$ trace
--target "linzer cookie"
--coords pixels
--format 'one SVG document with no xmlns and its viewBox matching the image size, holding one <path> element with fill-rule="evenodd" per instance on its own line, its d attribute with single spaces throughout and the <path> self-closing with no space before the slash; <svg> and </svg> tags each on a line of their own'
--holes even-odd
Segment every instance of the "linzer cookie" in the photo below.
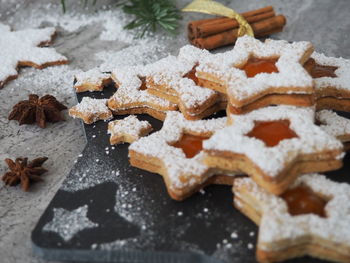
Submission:
<svg viewBox="0 0 350 263">
<path fill-rule="evenodd" d="M 321 128 L 329 134 L 335 137 L 341 141 L 343 142 L 345 150 L 349 150 L 350 148 L 350 119 L 339 116 L 338 114 L 332 111 L 328 110 L 321 110 L 316 113 L 316 120 L 320 125 Z"/>
<path fill-rule="evenodd" d="M 234 206 L 260 226 L 256 253 L 258 262 L 275 262 L 308 255 L 322 259 L 338 262 L 350 262 L 350 190 L 349 184 L 334 182 L 319 174 L 308 174 L 297 179 L 294 184 L 290 186 L 282 196 L 276 196 L 262 189 L 251 178 L 239 178 L 235 180 L 233 189 L 234 193 Z"/>
<path fill-rule="evenodd" d="M 75 82 L 74 87 L 77 93 L 81 92 L 90 91 L 102 91 L 104 88 L 106 86 L 112 82 L 111 76 L 110 74 L 101 72 L 99 69 L 95 68 L 86 72 L 82 72 L 78 74 L 75 75 Z"/>
<path fill-rule="evenodd" d="M 0 76 L 0 89 L 9 81 L 18 77 L 18 67 L 28 66 L 40 69 L 50 66 L 64 64 L 68 63 L 67 58 L 59 54 L 53 48 L 43 47 L 50 44 L 55 34 L 55 28 L 50 27 L 41 29 L 27 29 L 19 31 L 11 31 L 10 27 L 0 23 L 0 55 L 1 59 Z"/>
<path fill-rule="evenodd" d="M 77 105 L 69 109 L 69 115 L 74 118 L 79 118 L 83 120 L 85 124 L 90 124 L 99 120 L 109 120 L 113 118 L 113 114 L 112 113 L 107 106 L 107 99 L 95 99 L 88 97 L 84 97 L 81 102 Z"/>
<path fill-rule="evenodd" d="M 207 156 L 204 160 L 209 167 L 232 171 L 239 171 L 248 175 L 262 187 L 274 194 L 282 194 L 294 180 L 301 174 L 311 172 L 320 172 L 338 169 L 342 166 L 342 159 L 344 155 L 342 143 L 314 124 L 314 108 L 300 108 L 292 106 L 271 106 L 243 115 L 229 115 L 232 125 L 218 131 L 208 140 L 204 142 L 203 148 Z"/>
<path fill-rule="evenodd" d="M 227 174 L 220 176 L 224 173 L 219 169 L 210 169 L 207 165 L 203 164 L 204 153 L 202 151 L 202 142 L 207 139 L 217 130 L 224 127 L 226 122 L 226 118 L 192 121 L 186 120 L 181 113 L 175 111 L 168 112 L 165 121 L 161 130 L 146 137 L 141 138 L 137 141 L 131 144 L 129 148 L 129 155 L 131 165 L 163 176 L 169 195 L 176 200 L 183 200 L 210 183 L 217 183 L 218 178 L 223 180 L 232 184 L 232 176 Z"/>
<path fill-rule="evenodd" d="M 228 104 L 229 111 L 234 114 L 242 114 L 270 105 L 277 105 L 310 106 L 314 104 L 314 93 L 313 80 L 302 66 L 314 50 L 310 42 L 298 42 L 290 43 L 280 40 L 266 40 L 264 43 L 258 40 L 248 36 L 243 36 L 238 39 L 233 50 L 210 58 L 200 64 L 197 68 L 197 76 L 201 85 L 227 94 L 229 102 Z"/>
<path fill-rule="evenodd" d="M 152 131 L 152 127 L 148 121 L 142 121 L 138 120 L 136 116 L 131 115 L 123 119 L 109 122 L 108 127 L 108 133 L 111 134 L 110 141 L 112 145 L 125 142 L 131 143 L 137 140 L 141 137 L 148 135 Z"/>
<path fill-rule="evenodd" d="M 113 70 L 112 77 L 117 86 L 117 92 L 109 99 L 108 104 L 109 108 L 113 111 L 113 113 L 118 115 L 131 114 L 148 114 L 155 118 L 162 120 L 164 119 L 166 114 L 165 112 L 169 110 L 176 110 L 178 109 L 177 105 L 151 94 L 147 92 L 148 86 L 146 82 L 146 77 L 153 66 L 150 65 L 146 66 L 139 66 L 123 67 Z"/>
<path fill-rule="evenodd" d="M 328 57 L 320 53 L 314 52 L 305 65 L 305 67 L 314 79 L 315 83 L 316 100 L 317 109 L 330 109 L 344 111 L 350 111 L 350 60 L 340 58 Z"/>
<path fill-rule="evenodd" d="M 198 80 L 196 76 L 196 68 L 202 58 L 210 55 L 208 51 L 199 49 L 195 47 L 187 45 L 180 49 L 178 58 L 170 56 L 157 62 L 153 65 L 152 72 L 147 76 L 148 92 L 162 98 L 170 101 L 178 105 L 180 110 L 184 115 L 186 119 L 192 120 L 201 119 L 210 115 L 226 107 L 226 103 L 223 104 L 218 93 L 210 89 L 204 88 L 198 85 Z"/>
</svg>

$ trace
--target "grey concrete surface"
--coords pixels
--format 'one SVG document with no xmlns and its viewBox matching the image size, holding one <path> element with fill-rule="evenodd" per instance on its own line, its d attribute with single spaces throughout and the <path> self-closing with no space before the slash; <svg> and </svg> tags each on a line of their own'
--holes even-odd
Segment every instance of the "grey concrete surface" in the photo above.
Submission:
<svg viewBox="0 0 350 263">
<path fill-rule="evenodd" d="M 32 230 L 41 214 L 58 189 L 61 183 L 72 167 L 76 158 L 84 147 L 85 141 L 80 121 L 69 118 L 65 111 L 66 121 L 51 125 L 43 130 L 34 126 L 20 126 L 14 121 L 8 122 L 7 117 L 13 105 L 31 93 L 44 94 L 51 93 L 68 106 L 73 106 L 76 101 L 71 85 L 73 78 L 74 72 L 81 69 L 85 70 L 98 65 L 102 62 L 93 55 L 101 51 L 114 52 L 113 62 L 123 58 L 123 49 L 128 48 L 125 52 L 136 52 L 136 54 L 147 54 L 137 52 L 140 47 L 134 44 L 139 40 L 125 42 L 119 37 L 112 41 L 101 40 L 99 36 L 110 21 L 99 18 L 94 22 L 85 24 L 77 18 L 75 23 L 83 25 L 70 32 L 64 29 L 62 25 L 57 26 L 58 34 L 53 46 L 60 52 L 67 56 L 71 63 L 67 66 L 51 68 L 41 71 L 28 68 L 21 70 L 19 78 L 5 86 L 0 92 L 0 175 L 6 171 L 6 165 L 2 160 L 9 157 L 27 156 L 31 158 L 44 155 L 50 157 L 45 166 L 50 171 L 43 176 L 46 181 L 34 185 L 28 193 L 24 193 L 18 188 L 6 188 L 0 182 L 0 262 L 6 263 L 19 262 L 44 262 L 32 254 L 30 236 Z M 268 5 L 273 5 L 277 11 L 287 16 L 287 25 L 284 32 L 273 36 L 277 38 L 289 40 L 307 40 L 313 42 L 316 49 L 329 55 L 350 58 L 350 20 L 348 16 L 350 12 L 350 2 L 346 0 L 294 0 L 247 0 L 243 1 L 221 1 L 227 5 L 233 7 L 238 11 L 244 11 Z M 86 17 L 96 16 L 96 10 L 107 9 L 102 6 L 114 1 L 99 1 L 96 6 L 87 10 L 80 6 L 79 1 L 67 0 L 69 12 L 66 16 L 62 15 L 58 0 L 41 1 L 29 0 L 0 0 L 0 23 L 8 24 L 17 29 L 55 24 L 57 21 L 72 22 L 73 18 L 82 14 Z M 160 47 L 151 41 L 153 46 L 151 60 L 169 53 L 176 53 L 179 47 L 187 43 L 185 36 L 185 24 L 192 18 L 200 18 L 205 16 L 197 14 L 183 14 L 179 35 L 175 38 L 160 38 Z M 190 1 L 178 0 L 177 4 L 181 7 Z M 142 62 L 142 57 L 135 58 L 134 63 Z"/>
</svg>

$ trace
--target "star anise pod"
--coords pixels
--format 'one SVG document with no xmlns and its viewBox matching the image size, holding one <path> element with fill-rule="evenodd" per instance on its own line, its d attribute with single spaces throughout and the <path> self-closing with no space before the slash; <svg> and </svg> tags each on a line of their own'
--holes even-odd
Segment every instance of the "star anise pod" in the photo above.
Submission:
<svg viewBox="0 0 350 263">
<path fill-rule="evenodd" d="M 44 128 L 46 127 L 46 122 L 54 122 L 63 121 L 64 119 L 60 112 L 63 110 L 68 108 L 57 101 L 55 97 L 51 95 L 46 95 L 40 98 L 38 95 L 32 94 L 29 96 L 29 100 L 25 100 L 21 101 L 14 106 L 8 118 L 10 120 L 15 120 L 19 121 L 19 125 L 26 124 L 31 124 L 36 123 L 39 127 Z"/>
<path fill-rule="evenodd" d="M 14 161 L 8 158 L 5 161 L 9 167 L 10 171 L 6 172 L 2 177 L 3 182 L 4 181 L 5 185 L 14 186 L 18 185 L 20 183 L 23 190 L 28 191 L 31 182 L 42 181 L 41 175 L 47 171 L 46 169 L 41 167 L 44 162 L 49 158 L 46 157 L 39 157 L 28 163 L 28 158 L 18 158 Z"/>
</svg>

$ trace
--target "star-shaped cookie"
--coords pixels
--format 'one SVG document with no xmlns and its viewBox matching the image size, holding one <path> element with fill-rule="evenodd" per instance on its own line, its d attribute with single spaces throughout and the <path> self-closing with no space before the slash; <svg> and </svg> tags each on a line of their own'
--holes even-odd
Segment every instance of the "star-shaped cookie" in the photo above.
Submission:
<svg viewBox="0 0 350 263">
<path fill-rule="evenodd" d="M 344 111 L 350 111 L 350 60 L 342 58 L 328 57 L 325 55 L 320 53 L 314 52 L 309 60 L 305 63 L 305 67 L 313 78 L 315 83 L 316 103 L 318 110 L 325 109 L 330 109 Z"/>
<path fill-rule="evenodd" d="M 133 143 L 129 147 L 129 155 L 131 165 L 163 176 L 169 195 L 176 200 L 183 200 L 206 185 L 214 182 L 217 178 L 213 175 L 221 175 L 224 173 L 219 169 L 210 169 L 207 165 L 203 164 L 202 142 L 207 139 L 217 130 L 224 127 L 226 122 L 226 117 L 217 119 L 201 120 L 194 121 L 186 120 L 182 114 L 176 111 L 168 112 L 161 130 L 139 140 Z"/>
<path fill-rule="evenodd" d="M 55 34 L 55 28 L 31 29 L 27 29 L 19 31 L 11 31 L 10 27 L 0 23 L 0 56 L 1 60 L 0 75 L 0 89 L 9 81 L 16 78 L 18 74 L 18 67 L 28 66 L 40 69 L 50 66 L 64 64 L 68 63 L 67 58 L 59 54 L 52 48 L 42 47 L 51 43 L 52 39 Z"/>
<path fill-rule="evenodd" d="M 177 110 L 177 105 L 151 94 L 147 92 L 148 86 L 146 80 L 146 76 L 151 72 L 153 65 L 123 67 L 117 68 L 112 71 L 112 77 L 118 88 L 114 95 L 109 99 L 108 104 L 109 108 L 113 111 L 113 113 L 118 115 L 133 114 L 148 114 L 155 118 L 162 120 L 164 119 L 166 114 L 165 112 L 169 110 Z"/>
<path fill-rule="evenodd" d="M 88 206 L 86 205 L 83 206 L 71 211 L 61 208 L 53 208 L 53 219 L 43 227 L 43 231 L 54 232 L 56 233 L 66 242 L 70 240 L 79 232 L 85 229 L 88 229 L 98 227 L 98 224 L 91 221 L 87 218 Z"/>
<path fill-rule="evenodd" d="M 298 178 L 293 185 L 289 187 L 287 192 L 281 196 L 276 196 L 262 189 L 251 178 L 239 178 L 234 181 L 234 206 L 259 225 L 259 231 L 257 249 L 257 261 L 262 262 L 275 262 L 308 255 L 336 262 L 350 262 L 350 184 L 334 182 L 319 174 L 308 174 Z"/>
<path fill-rule="evenodd" d="M 184 114 L 185 118 L 190 120 L 201 119 L 212 114 L 226 106 L 226 104 L 220 106 L 220 97 L 218 93 L 210 89 L 202 87 L 199 84 L 196 75 L 196 68 L 203 58 L 210 55 L 208 51 L 197 48 L 193 46 L 188 45 L 181 48 L 177 58 L 170 56 L 155 63 L 152 72 L 147 76 L 147 80 L 149 87 L 148 92 L 177 104 L 181 112 Z"/>
<path fill-rule="evenodd" d="M 335 137 L 341 141 L 343 142 L 345 150 L 346 150 L 350 149 L 350 119 L 341 116 L 337 114 L 337 113 L 330 110 L 322 110 L 317 112 L 316 113 L 316 120 L 320 125 L 321 128 L 329 134 Z"/>
<path fill-rule="evenodd" d="M 282 194 L 294 180 L 303 173 L 328 171 L 337 169 L 342 166 L 342 159 L 344 155 L 342 143 L 333 136 L 329 135 L 314 123 L 315 116 L 313 108 L 288 106 L 270 106 L 242 115 L 228 115 L 232 125 L 216 132 L 209 140 L 204 141 L 203 148 L 207 155 L 204 162 L 211 167 L 232 171 L 239 171 L 247 174 L 262 187 L 274 194 Z"/>
<path fill-rule="evenodd" d="M 78 94 L 80 92 L 91 91 L 102 91 L 104 88 L 106 86 L 112 82 L 111 76 L 110 74 L 101 72 L 98 68 L 95 68 L 88 71 L 79 73 L 75 75 L 75 79 L 74 88 Z"/>
<path fill-rule="evenodd" d="M 197 68 L 197 78 L 204 80 L 204 83 L 209 83 L 207 87 L 226 93 L 229 101 L 229 109 L 231 113 L 238 114 L 243 114 L 259 108 L 274 104 L 279 105 L 310 106 L 314 104 L 314 88 L 312 79 L 302 66 L 314 50 L 310 42 L 298 42 L 290 43 L 280 40 L 266 40 L 264 43 L 252 37 L 246 36 L 238 38 L 233 50 L 213 57 L 209 57 L 207 61 L 203 61 Z"/>
<path fill-rule="evenodd" d="M 111 145 L 120 143 L 125 142 L 131 143 L 137 140 L 141 137 L 148 135 L 152 130 L 151 124 L 147 121 L 142 121 L 138 120 L 136 116 L 131 115 L 123 119 L 109 122 L 108 127 L 108 133 L 111 134 L 110 141 Z"/>
<path fill-rule="evenodd" d="M 69 109 L 69 115 L 74 118 L 79 118 L 83 120 L 85 124 L 90 124 L 99 120 L 109 120 L 113 118 L 113 114 L 112 113 L 107 106 L 107 99 L 96 99 L 88 97 L 83 97 L 82 101 L 77 105 Z"/>
</svg>

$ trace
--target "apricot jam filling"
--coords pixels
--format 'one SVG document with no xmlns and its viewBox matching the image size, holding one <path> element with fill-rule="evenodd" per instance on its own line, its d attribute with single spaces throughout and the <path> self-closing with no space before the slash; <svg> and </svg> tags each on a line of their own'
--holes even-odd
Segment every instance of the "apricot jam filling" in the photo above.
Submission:
<svg viewBox="0 0 350 263">
<path fill-rule="evenodd" d="M 308 72 L 311 76 L 313 78 L 329 77 L 334 78 L 338 76 L 335 73 L 335 71 L 339 68 L 335 66 L 320 65 L 316 63 L 314 59 L 310 58 L 304 65 L 304 67 Z"/>
<path fill-rule="evenodd" d="M 182 150 L 185 154 L 186 158 L 192 158 L 198 154 L 203 149 L 202 146 L 202 142 L 205 140 L 209 139 L 209 137 L 191 135 L 189 134 L 183 134 L 180 140 L 173 144 L 174 147 L 182 149 Z"/>
<path fill-rule="evenodd" d="M 199 86 L 199 81 L 196 75 L 196 69 L 198 65 L 195 65 L 191 70 L 184 75 L 185 78 L 188 78 L 194 81 L 197 86 Z"/>
<path fill-rule="evenodd" d="M 280 196 L 287 202 L 288 208 L 288 212 L 293 216 L 305 214 L 315 214 L 321 217 L 326 217 L 325 208 L 327 201 L 326 201 L 312 191 L 309 187 L 301 185 L 295 188 L 288 190 Z"/>
<path fill-rule="evenodd" d="M 277 73 L 279 72 L 276 66 L 276 63 L 278 59 L 270 58 L 272 59 L 264 59 L 253 57 L 251 57 L 243 67 L 244 68 L 241 69 L 245 71 L 248 78 L 251 78 L 255 76 L 260 73 L 271 73 L 275 72 Z"/>
<path fill-rule="evenodd" d="M 290 124 L 289 120 L 280 120 L 278 121 L 256 121 L 255 124 L 254 128 L 247 134 L 246 133 L 247 136 L 256 138 L 262 140 L 265 144 L 265 145 L 269 147 L 273 147 L 279 144 L 280 141 L 287 139 L 295 138 L 298 137 L 296 133 L 292 130 L 289 128 Z"/>
</svg>

